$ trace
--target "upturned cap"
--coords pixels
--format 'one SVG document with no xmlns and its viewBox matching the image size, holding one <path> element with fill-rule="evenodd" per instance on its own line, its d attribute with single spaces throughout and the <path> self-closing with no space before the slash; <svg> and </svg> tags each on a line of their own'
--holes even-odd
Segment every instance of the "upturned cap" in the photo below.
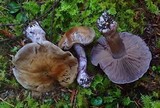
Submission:
<svg viewBox="0 0 160 108">
<path fill-rule="evenodd" d="M 105 73 L 111 81 L 115 83 L 120 84 L 130 83 L 135 81 L 142 77 L 147 71 L 150 65 L 150 62 L 152 58 L 151 53 L 145 42 L 138 36 L 125 32 L 121 33 L 119 33 L 120 37 L 122 40 L 124 44 L 126 50 L 126 54 L 122 57 L 118 59 L 114 59 L 112 56 L 109 45 L 108 44 L 105 37 L 101 37 L 98 41 L 98 44 L 94 46 L 91 52 L 91 61 L 93 65 L 98 66 L 98 63 L 100 67 Z"/>
<path fill-rule="evenodd" d="M 54 86 L 55 82 L 59 82 L 61 85 L 66 87 L 67 86 L 73 82 L 76 77 L 77 73 L 77 69 L 78 65 L 77 59 L 69 52 L 65 52 L 55 45 L 48 41 L 42 41 L 42 43 L 41 44 L 35 43 L 31 43 L 27 44 L 20 49 L 12 59 L 12 62 L 15 67 L 13 69 L 14 76 L 15 76 L 17 80 L 24 88 L 36 91 L 43 92 L 48 91 Z"/>
</svg>

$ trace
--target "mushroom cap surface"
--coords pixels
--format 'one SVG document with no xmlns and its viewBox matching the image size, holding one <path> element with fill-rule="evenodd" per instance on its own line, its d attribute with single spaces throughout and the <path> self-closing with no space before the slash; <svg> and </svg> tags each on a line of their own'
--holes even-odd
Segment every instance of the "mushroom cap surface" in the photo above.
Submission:
<svg viewBox="0 0 160 108">
<path fill-rule="evenodd" d="M 151 53 L 146 45 L 146 44 L 141 38 L 137 36 L 126 32 L 119 33 L 119 34 L 123 42 L 126 49 L 126 55 L 118 59 L 115 59 L 112 57 L 109 45 L 108 45 L 105 37 L 100 37 L 100 39 L 98 41 L 98 45 L 94 46 L 91 52 L 91 60 L 92 64 L 96 66 L 99 64 L 101 69 L 102 69 L 112 82 L 119 84 L 121 84 L 130 83 L 135 81 L 142 77 L 147 71 L 149 67 L 152 57 Z"/>
<path fill-rule="evenodd" d="M 58 44 L 59 47 L 64 49 L 66 50 L 70 49 L 73 45 L 74 44 L 78 43 L 81 44 L 85 45 L 90 44 L 93 40 L 95 36 L 95 32 L 92 28 L 83 26 L 77 26 L 79 27 L 74 27 L 69 30 L 65 33 L 61 39 Z"/>
<path fill-rule="evenodd" d="M 55 45 L 48 41 L 44 41 L 40 44 L 34 43 L 30 43 L 22 47 L 12 59 L 12 63 L 14 64 L 13 73 L 17 80 L 24 88 L 40 92 L 45 92 L 50 90 L 54 87 L 54 83 L 59 82 L 61 85 L 66 87 L 67 86 L 73 82 L 76 77 L 77 73 L 77 69 L 78 65 L 77 59 L 69 52 L 65 52 Z"/>
</svg>

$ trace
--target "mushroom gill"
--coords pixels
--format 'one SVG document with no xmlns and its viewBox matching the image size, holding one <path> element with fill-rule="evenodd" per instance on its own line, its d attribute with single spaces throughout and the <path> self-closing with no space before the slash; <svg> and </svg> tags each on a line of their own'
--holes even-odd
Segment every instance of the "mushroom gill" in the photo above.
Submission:
<svg viewBox="0 0 160 108">
<path fill-rule="evenodd" d="M 120 84 L 130 83 L 135 81 L 142 77 L 147 71 L 149 67 L 151 59 L 152 59 L 151 53 L 145 42 L 138 36 L 126 32 L 118 33 L 117 30 L 117 25 L 115 21 L 105 12 L 100 16 L 100 17 L 97 22 L 98 27 L 99 31 L 104 35 L 98 39 L 98 44 L 94 46 L 91 52 L 91 60 L 92 64 L 96 66 L 99 64 L 101 69 L 102 69 L 112 82 Z"/>
</svg>

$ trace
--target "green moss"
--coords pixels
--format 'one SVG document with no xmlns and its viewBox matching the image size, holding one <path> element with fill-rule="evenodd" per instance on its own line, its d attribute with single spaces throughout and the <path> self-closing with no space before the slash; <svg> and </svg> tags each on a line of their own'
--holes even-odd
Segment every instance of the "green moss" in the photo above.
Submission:
<svg viewBox="0 0 160 108">
<path fill-rule="evenodd" d="M 131 92 L 133 96 L 127 94 L 122 94 L 123 88 L 120 90 L 120 86 L 112 83 L 102 71 L 99 67 L 93 66 L 90 61 L 90 52 L 97 39 L 101 36 L 96 26 L 97 18 L 101 15 L 104 10 L 111 14 L 118 23 L 118 31 L 122 32 L 126 31 L 138 34 L 143 34 L 144 29 L 146 25 L 146 12 L 150 12 L 156 15 L 159 11 L 158 6 L 160 1 L 145 0 L 145 5 L 147 10 L 145 12 L 141 11 L 141 5 L 138 1 L 134 0 L 126 1 L 128 0 L 65 0 L 61 0 L 57 4 L 57 6 L 53 8 L 53 6 L 56 0 L 42 0 L 38 1 L 34 0 L 27 2 L 24 0 L 15 0 L 17 1 L 9 0 L 5 0 L 7 1 L 0 0 L 0 22 L 3 24 L 13 24 L 13 26 L 0 26 L 0 30 L 6 29 L 16 36 L 20 36 L 23 35 L 23 31 L 28 22 L 34 20 L 38 20 L 46 32 L 47 39 L 53 43 L 57 44 L 63 33 L 72 27 L 82 25 L 91 27 L 95 29 L 96 33 L 95 39 L 93 43 L 85 47 L 87 54 L 88 64 L 87 71 L 95 76 L 90 88 L 83 88 L 77 85 L 76 81 L 69 88 L 79 90 L 75 97 L 75 106 L 78 108 L 88 108 L 91 106 L 98 106 L 108 108 L 113 108 L 118 106 L 116 105 L 120 105 L 123 107 L 128 107 L 133 106 L 137 107 L 133 101 L 137 96 L 133 86 L 133 90 Z M 11 53 L 15 53 L 19 50 L 17 39 L 14 44 L 7 46 L 6 45 L 11 44 L 7 42 L 5 44 L 6 47 L 2 49 L 0 48 L 1 55 L 0 56 L 0 88 L 5 91 L 4 87 L 14 87 L 14 89 L 19 89 L 20 87 L 13 75 L 10 71 L 12 70 L 12 66 L 10 60 L 2 55 L 10 55 Z M 59 98 L 58 102 L 54 102 L 53 97 L 50 100 L 42 102 L 34 99 L 25 94 L 23 99 L 19 99 L 19 95 L 15 96 L 17 99 L 11 99 L 5 100 L 10 103 L 14 103 L 16 108 L 25 107 L 32 107 L 47 108 L 53 106 L 57 108 L 71 108 L 72 106 L 70 100 L 71 96 L 70 91 L 66 93 L 62 93 L 60 98 Z M 142 96 L 141 100 L 145 108 L 159 108 L 159 101 L 157 101 L 159 97 L 159 92 L 155 92 L 149 95 L 152 96 Z M 3 102 L 0 102 L 0 107 L 11 108 Z M 159 71 L 159 66 L 153 66 L 152 71 Z M 156 44 L 156 47 L 160 48 L 160 41 L 158 40 Z M 0 35 L 0 39 L 4 39 L 7 37 Z M 137 84 L 138 87 L 141 84 Z"/>
</svg>

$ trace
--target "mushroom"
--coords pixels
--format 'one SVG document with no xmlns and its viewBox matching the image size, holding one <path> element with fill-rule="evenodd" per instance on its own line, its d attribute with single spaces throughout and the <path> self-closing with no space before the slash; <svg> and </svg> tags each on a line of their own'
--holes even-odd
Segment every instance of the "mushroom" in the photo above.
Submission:
<svg viewBox="0 0 160 108">
<path fill-rule="evenodd" d="M 83 48 L 83 45 L 87 45 L 92 42 L 95 36 L 95 33 L 93 29 L 88 27 L 82 26 L 77 26 L 79 27 L 74 27 L 69 30 L 65 33 L 61 39 L 58 44 L 59 47 L 65 50 L 67 50 L 71 48 L 73 45 L 73 47 L 76 52 L 78 56 L 79 62 L 78 71 L 78 75 L 77 80 L 78 84 L 84 87 L 89 87 L 91 83 L 91 81 L 93 78 L 94 77 L 90 77 L 87 73 L 86 71 L 87 65 L 87 61 L 85 52 Z"/>
<path fill-rule="evenodd" d="M 13 71 L 13 73 L 19 83 L 25 88 L 31 90 L 35 92 L 47 92 L 53 89 L 55 84 L 57 84 L 57 82 L 61 85 L 65 87 L 69 85 L 73 82 L 77 75 L 77 71 L 78 63 L 77 59 L 68 51 L 65 52 L 61 49 L 55 45 L 45 39 L 45 33 L 42 28 L 41 28 L 37 22 L 31 24 L 33 24 L 34 25 L 29 25 L 25 31 L 27 36 L 28 37 L 34 42 L 32 43 L 27 44 L 20 49 L 12 59 L 12 62 L 14 66 Z"/>
<path fill-rule="evenodd" d="M 100 68 L 102 69 L 112 82 L 119 84 L 121 84 L 130 83 L 135 81 L 142 77 L 147 71 L 149 67 L 151 59 L 152 59 L 151 54 L 148 47 L 147 47 L 145 42 L 138 36 L 126 32 L 118 33 L 117 30 L 117 22 L 112 19 L 106 12 L 104 12 L 97 21 L 97 24 L 99 31 L 104 35 L 98 39 L 98 44 L 93 47 L 91 53 L 91 60 L 92 64 L 96 66 L 99 64 Z"/>
</svg>

